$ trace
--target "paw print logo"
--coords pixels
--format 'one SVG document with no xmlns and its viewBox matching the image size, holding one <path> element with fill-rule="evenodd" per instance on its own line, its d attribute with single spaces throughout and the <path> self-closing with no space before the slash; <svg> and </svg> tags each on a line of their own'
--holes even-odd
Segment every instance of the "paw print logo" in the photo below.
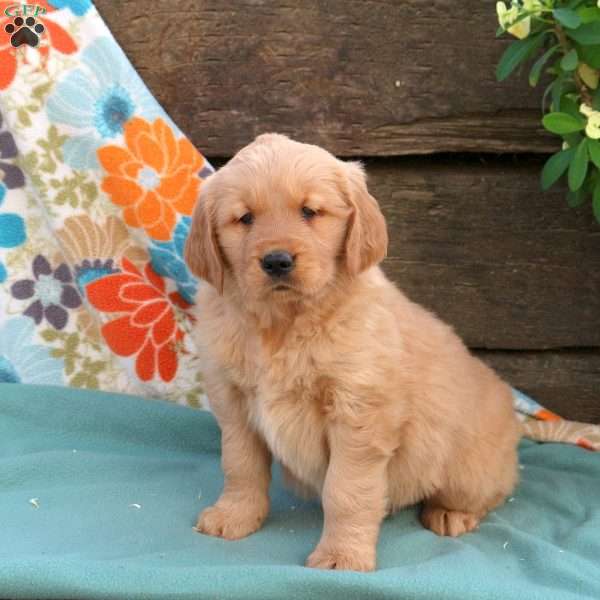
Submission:
<svg viewBox="0 0 600 600">
<path fill-rule="evenodd" d="M 8 23 L 4 28 L 7 34 L 11 34 L 11 45 L 16 48 L 24 44 L 35 47 L 39 44 L 39 36 L 42 35 L 45 29 L 41 23 L 38 23 L 34 17 L 30 16 L 24 19 L 20 16 L 14 18 L 12 23 Z"/>
</svg>

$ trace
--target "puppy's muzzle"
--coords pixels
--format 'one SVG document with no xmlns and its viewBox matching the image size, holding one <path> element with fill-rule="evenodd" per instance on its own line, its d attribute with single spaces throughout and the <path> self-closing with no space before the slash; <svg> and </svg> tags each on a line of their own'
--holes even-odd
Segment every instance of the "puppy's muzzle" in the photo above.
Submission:
<svg viewBox="0 0 600 600">
<path fill-rule="evenodd" d="M 294 268 L 295 262 L 294 258 L 290 253 L 279 250 L 275 250 L 265 255 L 261 260 L 261 267 L 271 278 L 278 279 L 289 275 Z"/>
</svg>

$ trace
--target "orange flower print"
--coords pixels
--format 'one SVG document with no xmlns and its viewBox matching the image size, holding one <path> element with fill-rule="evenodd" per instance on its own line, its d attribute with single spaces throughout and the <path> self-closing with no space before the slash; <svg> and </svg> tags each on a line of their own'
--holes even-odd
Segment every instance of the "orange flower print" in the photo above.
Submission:
<svg viewBox="0 0 600 600">
<path fill-rule="evenodd" d="M 15 26 L 7 28 L 17 16 L 8 16 L 5 11 L 10 7 L 14 10 L 9 14 L 17 15 L 14 11 L 15 7 L 22 9 L 23 4 L 4 0 L 0 0 L 0 90 L 8 88 L 14 80 L 17 70 L 18 56 L 24 57 L 23 47 L 19 48 L 15 47 L 11 44 L 11 33 Z M 43 60 L 47 59 L 51 50 L 55 50 L 63 54 L 71 54 L 77 51 L 77 45 L 69 33 L 50 16 L 56 9 L 45 0 L 37 0 L 34 4 L 44 10 L 39 12 L 36 18 L 44 28 L 43 33 L 39 38 L 39 45 L 36 46 Z M 25 5 L 29 7 L 33 8 L 33 5 Z"/>
<path fill-rule="evenodd" d="M 121 264 L 123 271 L 105 276 L 88 284 L 86 288 L 88 301 L 98 310 L 107 313 L 126 313 L 121 316 L 104 324 L 101 329 L 101 333 L 111 350 L 117 355 L 127 357 L 136 355 L 135 367 L 139 380 L 146 381 L 152 380 L 157 372 L 160 378 L 167 383 L 174 379 L 178 366 L 177 350 L 184 336 L 184 332 L 178 326 L 178 308 L 183 309 L 190 307 L 177 292 L 166 295 L 164 280 L 153 271 L 150 262 L 146 265 L 142 274 L 128 259 L 123 258 Z"/>
<path fill-rule="evenodd" d="M 143 228 L 152 239 L 160 241 L 170 241 L 176 221 L 177 214 L 191 215 L 198 193 L 201 180 L 198 174 L 204 163 L 204 158 L 186 138 L 176 139 L 168 125 L 159 117 L 152 123 L 135 116 L 124 125 L 124 136 L 126 148 L 114 145 L 104 146 L 97 151 L 99 161 L 107 173 L 101 187 L 116 205 L 123 207 L 124 220 L 130 226 Z"/>
</svg>

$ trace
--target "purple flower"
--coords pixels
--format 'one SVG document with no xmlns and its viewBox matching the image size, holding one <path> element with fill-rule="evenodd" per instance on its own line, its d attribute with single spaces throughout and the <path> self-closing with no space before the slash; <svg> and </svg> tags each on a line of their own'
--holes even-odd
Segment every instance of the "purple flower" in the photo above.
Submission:
<svg viewBox="0 0 600 600">
<path fill-rule="evenodd" d="M 71 309 L 78 308 L 82 303 L 81 298 L 75 286 L 71 284 L 73 280 L 70 268 L 63 262 L 53 271 L 50 264 L 44 256 L 38 254 L 33 261 L 32 268 L 34 279 L 25 279 L 15 282 L 11 287 L 11 292 L 14 297 L 20 300 L 32 299 L 33 301 L 23 314 L 32 318 L 37 325 L 45 318 L 55 329 L 61 330 L 66 326 L 68 319 L 68 313 L 66 308 Z"/>
<path fill-rule="evenodd" d="M 0 112 L 0 179 L 7 189 L 13 189 L 23 187 L 25 183 L 24 175 L 21 169 L 15 165 L 4 160 L 6 159 L 14 159 L 17 155 L 17 148 L 12 134 L 7 130 L 3 130 L 3 118 Z"/>
</svg>

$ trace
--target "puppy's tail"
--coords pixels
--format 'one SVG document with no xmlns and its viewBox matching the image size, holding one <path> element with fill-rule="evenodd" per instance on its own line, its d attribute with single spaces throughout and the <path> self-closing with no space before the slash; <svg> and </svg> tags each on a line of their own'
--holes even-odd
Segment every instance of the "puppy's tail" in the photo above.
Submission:
<svg viewBox="0 0 600 600">
<path fill-rule="evenodd" d="M 533 440 L 543 442 L 555 442 L 575 444 L 586 449 L 591 450 L 600 451 L 600 426 L 591 424 L 560 419 L 547 421 L 529 418 L 521 424 L 524 436 Z"/>
</svg>

